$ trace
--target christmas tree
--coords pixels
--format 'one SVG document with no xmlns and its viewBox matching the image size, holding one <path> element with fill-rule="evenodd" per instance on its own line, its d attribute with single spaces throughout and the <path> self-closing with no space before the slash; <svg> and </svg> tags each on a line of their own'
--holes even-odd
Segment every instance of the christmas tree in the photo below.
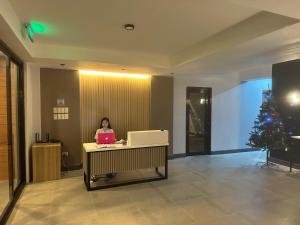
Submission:
<svg viewBox="0 0 300 225">
<path fill-rule="evenodd" d="M 274 98 L 272 96 L 271 90 L 269 90 L 263 94 L 265 94 L 262 105 L 261 105 L 259 114 L 254 122 L 253 130 L 250 132 L 250 136 L 248 145 L 254 148 L 259 148 L 263 150 L 267 151 L 267 164 L 268 162 L 268 156 L 270 151 L 277 150 L 286 150 L 287 148 L 289 138 L 279 114 L 276 106 Z"/>
</svg>

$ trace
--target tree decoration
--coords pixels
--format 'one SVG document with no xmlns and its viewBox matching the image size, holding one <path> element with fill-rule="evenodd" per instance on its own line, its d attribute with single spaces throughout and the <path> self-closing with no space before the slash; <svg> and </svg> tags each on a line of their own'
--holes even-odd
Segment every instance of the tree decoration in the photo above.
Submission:
<svg viewBox="0 0 300 225">
<path fill-rule="evenodd" d="M 250 136 L 249 141 L 247 145 L 253 148 L 259 148 L 267 152 L 267 165 L 268 163 L 268 156 L 270 151 L 279 150 L 285 150 L 288 145 L 289 136 L 292 135 L 292 132 L 286 132 L 284 125 L 281 119 L 276 106 L 274 98 L 272 96 L 271 90 L 268 90 L 261 106 L 259 114 L 254 122 L 253 130 L 250 132 Z"/>
</svg>

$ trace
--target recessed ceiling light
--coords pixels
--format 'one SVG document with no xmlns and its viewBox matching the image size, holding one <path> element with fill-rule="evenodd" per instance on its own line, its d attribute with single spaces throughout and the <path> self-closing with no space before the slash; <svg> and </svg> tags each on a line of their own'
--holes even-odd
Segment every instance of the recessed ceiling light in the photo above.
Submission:
<svg viewBox="0 0 300 225">
<path fill-rule="evenodd" d="M 133 31 L 135 27 L 133 24 L 125 24 L 124 27 L 125 30 Z"/>
</svg>

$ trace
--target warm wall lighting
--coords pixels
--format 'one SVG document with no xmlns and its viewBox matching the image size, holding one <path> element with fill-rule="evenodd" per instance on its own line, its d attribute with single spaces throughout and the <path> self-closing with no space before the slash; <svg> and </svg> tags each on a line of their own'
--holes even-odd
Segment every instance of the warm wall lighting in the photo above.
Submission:
<svg viewBox="0 0 300 225">
<path fill-rule="evenodd" d="M 98 76 L 96 75 L 104 76 L 119 77 L 136 78 L 142 79 L 149 78 L 150 78 L 150 75 L 143 74 L 139 74 L 123 73 L 112 72 L 98 71 L 83 70 L 79 70 L 80 74 L 85 75 L 91 75 Z"/>
<path fill-rule="evenodd" d="M 300 104 L 300 96 L 299 92 L 294 91 L 294 92 L 289 93 L 287 98 L 290 105 L 292 106 L 296 106 Z"/>
</svg>

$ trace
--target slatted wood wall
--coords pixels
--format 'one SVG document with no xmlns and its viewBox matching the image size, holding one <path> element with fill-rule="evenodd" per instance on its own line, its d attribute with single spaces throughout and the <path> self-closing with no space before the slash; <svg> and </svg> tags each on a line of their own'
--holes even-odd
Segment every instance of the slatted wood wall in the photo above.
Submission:
<svg viewBox="0 0 300 225">
<path fill-rule="evenodd" d="M 116 133 L 118 139 L 122 138 L 125 139 L 127 135 L 127 131 L 136 130 L 145 130 L 149 129 L 150 111 L 150 88 L 151 82 L 150 78 L 142 79 L 100 76 L 85 75 L 81 73 L 80 78 L 80 102 L 81 124 L 81 130 L 82 142 L 93 142 L 94 140 L 95 131 L 99 128 L 101 118 L 105 116 L 110 118 L 111 124 Z"/>
<path fill-rule="evenodd" d="M 0 180 L 7 180 L 8 178 L 8 153 L 7 126 L 7 114 L 6 85 L 6 66 L 4 62 L 3 64 L 3 60 L 0 59 Z"/>
</svg>

